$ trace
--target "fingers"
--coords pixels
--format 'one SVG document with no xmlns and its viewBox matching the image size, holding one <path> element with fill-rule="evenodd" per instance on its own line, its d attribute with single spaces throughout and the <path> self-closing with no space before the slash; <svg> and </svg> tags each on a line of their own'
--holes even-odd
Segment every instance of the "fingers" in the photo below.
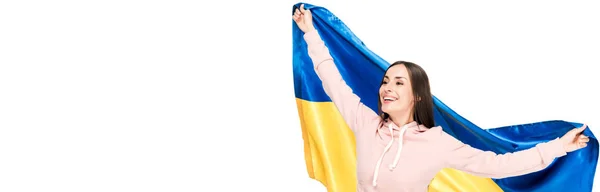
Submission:
<svg viewBox="0 0 600 192">
<path fill-rule="evenodd" d="M 301 22 L 303 19 L 303 14 L 301 10 L 301 8 L 297 8 L 294 13 L 293 17 L 294 21 L 299 22 Z"/>
<path fill-rule="evenodd" d="M 298 20 L 300 18 L 301 14 L 299 10 L 297 9 L 296 9 L 293 16 L 294 20 Z"/>
<path fill-rule="evenodd" d="M 580 132 L 584 131 L 587 127 L 587 125 L 585 124 L 581 127 L 580 127 L 578 131 Z"/>
<path fill-rule="evenodd" d="M 304 4 L 301 4 L 299 8 L 295 8 L 297 9 L 294 11 L 293 19 L 297 22 L 300 22 L 304 17 L 305 16 L 311 16 L 311 11 L 304 8 Z"/>
<path fill-rule="evenodd" d="M 300 4 L 302 5 L 300 7 L 295 9 L 294 13 L 294 17 L 302 18 L 300 17 L 307 11 L 304 8 L 304 4 Z"/>
<path fill-rule="evenodd" d="M 578 147 L 582 148 L 586 146 L 589 141 L 590 140 L 588 136 L 583 135 L 579 135 L 581 136 L 578 136 L 576 142 L 578 146 Z"/>
<path fill-rule="evenodd" d="M 301 14 L 303 15 L 307 14 L 305 15 L 309 15 L 311 14 L 310 10 L 304 8 L 304 4 L 301 4 L 300 9 Z"/>
<path fill-rule="evenodd" d="M 587 127 L 588 126 L 584 124 L 583 126 L 578 128 L 574 128 L 570 131 L 568 132 L 573 132 L 577 135 L 580 135 Z"/>
</svg>

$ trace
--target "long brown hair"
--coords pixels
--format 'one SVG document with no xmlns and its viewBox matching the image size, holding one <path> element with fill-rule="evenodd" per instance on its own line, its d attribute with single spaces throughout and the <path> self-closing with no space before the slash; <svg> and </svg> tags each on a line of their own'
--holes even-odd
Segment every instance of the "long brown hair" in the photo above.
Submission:
<svg viewBox="0 0 600 192">
<path fill-rule="evenodd" d="M 430 86 L 428 77 L 424 69 L 418 65 L 410 62 L 402 61 L 397 61 L 390 65 L 386 70 L 384 74 L 392 67 L 399 65 L 404 65 L 407 69 L 412 86 L 411 89 L 413 93 L 415 103 L 413 108 L 413 112 L 414 120 L 419 124 L 421 124 L 428 128 L 434 127 L 433 108 L 433 100 L 432 95 L 430 90 Z M 383 120 L 389 120 L 389 114 L 385 113 L 381 110 L 381 106 L 382 106 L 380 98 L 378 98 L 378 111 Z M 380 87 L 383 83 L 383 78 L 380 85 Z"/>
</svg>

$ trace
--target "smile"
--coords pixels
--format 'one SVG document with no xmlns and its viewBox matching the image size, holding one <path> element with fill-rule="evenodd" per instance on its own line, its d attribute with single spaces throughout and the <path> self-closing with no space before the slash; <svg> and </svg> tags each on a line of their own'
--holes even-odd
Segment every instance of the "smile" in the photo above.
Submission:
<svg viewBox="0 0 600 192">
<path fill-rule="evenodd" d="M 389 103 L 393 102 L 397 100 L 397 98 L 391 97 L 385 97 L 383 98 L 384 102 L 385 103 Z"/>
</svg>

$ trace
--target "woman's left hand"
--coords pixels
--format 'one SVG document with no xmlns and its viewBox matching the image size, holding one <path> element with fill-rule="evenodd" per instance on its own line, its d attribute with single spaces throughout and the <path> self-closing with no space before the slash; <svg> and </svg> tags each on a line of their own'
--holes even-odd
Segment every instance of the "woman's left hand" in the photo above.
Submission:
<svg viewBox="0 0 600 192">
<path fill-rule="evenodd" d="M 589 140 L 589 137 L 582 134 L 582 133 L 587 127 L 587 125 L 583 125 L 582 127 L 572 129 L 560 138 L 563 144 L 564 148 L 566 152 L 570 152 L 586 147 Z"/>
</svg>

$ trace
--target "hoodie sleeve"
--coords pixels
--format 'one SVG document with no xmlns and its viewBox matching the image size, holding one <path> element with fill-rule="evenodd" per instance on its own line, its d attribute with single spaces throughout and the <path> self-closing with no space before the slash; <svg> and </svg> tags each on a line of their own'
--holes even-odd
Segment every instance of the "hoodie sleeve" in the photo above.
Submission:
<svg viewBox="0 0 600 192">
<path fill-rule="evenodd" d="M 362 103 L 360 99 L 346 83 L 339 72 L 329 51 L 325 44 L 322 40 L 317 30 L 313 30 L 303 35 L 307 44 L 308 50 L 308 54 L 312 61 L 316 73 L 322 82 L 324 90 L 333 102 L 349 127 L 355 133 L 361 129 L 365 122 L 377 118 L 378 116 L 375 112 Z"/>
<path fill-rule="evenodd" d="M 441 130 L 441 146 L 444 146 L 447 166 L 459 170 L 478 176 L 497 179 L 522 175 L 542 170 L 551 164 L 555 158 L 566 155 L 566 152 L 561 142 L 558 138 L 545 143 L 541 143 L 531 148 L 513 153 L 497 154 L 491 151 L 483 151 L 465 144 Z"/>
</svg>

